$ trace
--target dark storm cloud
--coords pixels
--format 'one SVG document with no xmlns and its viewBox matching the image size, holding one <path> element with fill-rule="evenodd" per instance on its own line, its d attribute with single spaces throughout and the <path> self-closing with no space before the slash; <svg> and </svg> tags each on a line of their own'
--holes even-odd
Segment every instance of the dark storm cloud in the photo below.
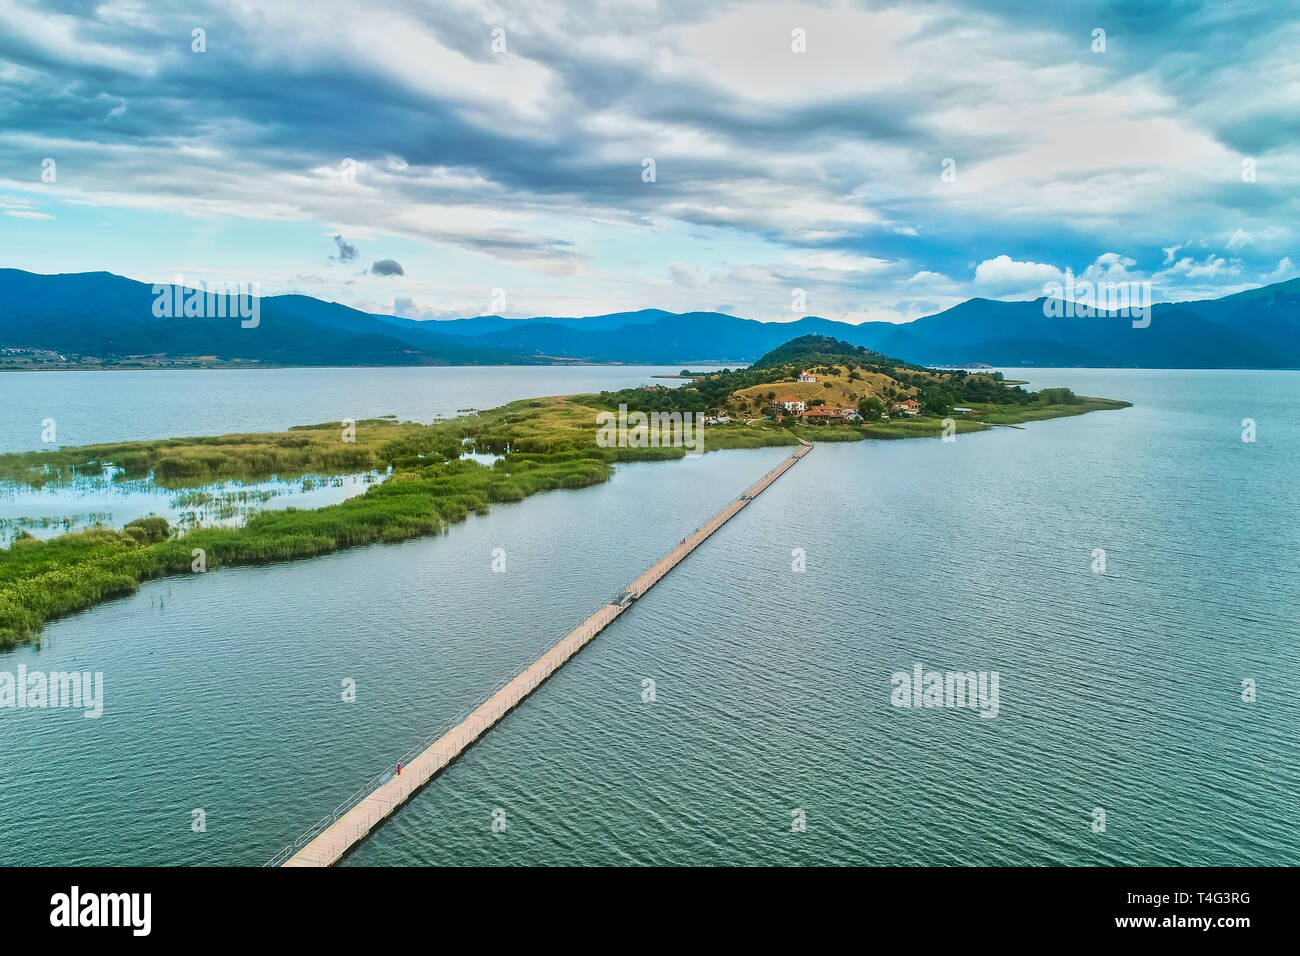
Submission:
<svg viewBox="0 0 1300 956">
<path fill-rule="evenodd" d="M 351 158 L 376 170 L 386 202 L 484 206 L 534 219 L 505 228 L 470 216 L 453 231 L 434 220 L 405 225 L 408 231 L 503 258 L 579 262 L 560 221 L 572 215 L 640 224 L 663 215 L 705 227 L 738 229 L 764 242 L 865 251 L 877 257 L 927 261 L 926 268 L 968 270 L 970 248 L 1037 260 L 1094 255 L 1128 232 L 1056 215 L 1048 223 L 1025 221 L 1017 194 L 984 197 L 991 208 L 962 208 L 898 179 L 932 170 L 945 155 L 986 163 L 1024 150 L 1024 136 L 998 122 L 954 124 L 941 118 L 997 106 L 997 55 L 1008 70 L 1056 70 L 1076 80 L 1079 95 L 1109 92 L 1122 102 L 1134 83 L 1153 83 L 1174 105 L 1163 113 L 1232 150 L 1254 155 L 1294 146 L 1300 127 L 1292 85 L 1276 81 L 1272 64 L 1285 62 L 1288 23 L 1274 3 L 1156 2 L 1027 4 L 1003 0 L 884 5 L 885 11 L 928 12 L 932 19 L 906 42 L 946 40 L 955 57 L 870 88 L 787 102 L 720 85 L 697 70 L 660 70 L 653 60 L 675 35 L 736 6 L 572 4 L 543 9 L 508 2 L 491 18 L 409 1 L 345 9 L 305 3 L 291 15 L 307 29 L 281 32 L 263 16 L 221 6 L 151 3 L 147 7 L 67 1 L 0 10 L 0 178 L 29 181 L 43 156 L 59 153 L 61 178 L 88 190 L 149 193 L 177 201 L 231 197 L 273 175 L 300 177 Z M 800 230 L 761 187 L 799 185 L 789 159 L 818 159 L 820 173 L 805 186 L 811 202 L 870 205 L 876 220 Z M 455 55 L 403 72 L 400 45 L 373 57 L 339 40 L 359 23 L 401 17 L 401 32 L 431 37 Z M 479 74 L 506 62 L 490 48 L 490 29 L 505 23 L 510 59 L 545 69 L 547 90 L 535 116 L 525 109 L 532 87 L 509 89 L 497 106 L 485 100 Z M 1227 183 L 1212 191 L 1215 211 L 1203 220 L 1227 231 L 1233 216 L 1292 211 L 1296 203 L 1285 177 L 1262 175 L 1249 196 Z M 663 156 L 664 138 L 697 134 L 715 148 Z M 355 203 L 304 212 L 343 225 Z M 657 157 L 658 180 L 649 186 L 639 178 L 642 157 Z M 1109 50 L 1099 57 L 1088 50 L 1093 28 L 1106 29 Z M 207 53 L 191 52 L 190 31 L 198 25 L 207 31 Z M 311 190 L 304 200 L 275 196 L 291 208 L 329 199 Z M 989 41 L 963 61 L 971 36 Z M 604 110 L 613 115 L 609 127 L 589 122 Z M 340 238 L 340 261 L 356 256 Z M 895 221 L 920 235 L 897 234 Z"/>
<path fill-rule="evenodd" d="M 330 257 L 340 262 L 349 262 L 355 260 L 358 254 L 357 248 L 344 240 L 341 235 L 335 235 L 333 238 L 337 248 L 337 256 Z"/>
<path fill-rule="evenodd" d="M 637 204 L 647 198 L 628 171 L 641 157 L 629 155 L 624 162 L 601 155 L 597 137 L 580 129 L 575 116 L 560 116 L 532 130 L 480 122 L 455 99 L 414 92 L 367 64 L 241 55 L 268 44 L 255 25 L 213 9 L 188 17 L 163 9 L 143 25 L 96 20 L 92 4 L 64 4 L 76 20 L 78 41 L 119 55 L 74 57 L 75 48 L 35 42 L 27 33 L 0 34 L 0 57 L 37 72 L 18 87 L 5 111 L 7 124 L 51 137 L 84 135 L 87 124 L 102 124 L 112 105 L 124 99 L 130 110 L 101 138 L 123 143 L 177 142 L 218 132 L 225 143 L 258 152 L 258 161 L 285 169 L 346 156 L 369 158 L 397 155 L 414 164 L 473 168 L 504 188 L 544 194 L 580 193 Z M 940 146 L 921 121 L 936 103 L 949 108 L 963 101 L 960 83 L 912 92 L 900 90 L 800 107 L 756 111 L 738 98 L 683 81 L 651 77 L 645 63 L 594 63 L 579 56 L 577 44 L 553 44 L 522 32 L 510 35 L 512 55 L 529 57 L 555 71 L 574 101 L 590 109 L 623 103 L 638 116 L 706 128 L 735 142 L 738 152 L 759 155 L 774 137 L 897 142 L 930 153 Z M 1227 31 L 1258 27 L 1271 14 L 1268 5 L 1237 4 L 1235 13 L 1216 15 L 1210 4 L 1186 4 L 1172 11 L 1164 4 L 1039 4 L 976 1 L 946 16 L 955 30 L 978 14 L 1028 24 L 1086 44 L 1091 22 L 1109 26 L 1115 70 L 1161 69 L 1177 93 L 1192 100 L 1214 74 L 1233 66 L 1216 25 Z M 1219 117 L 1218 134 L 1255 150 L 1296 134 L 1295 113 L 1269 101 L 1267 86 L 1259 86 L 1257 104 L 1239 103 L 1237 114 Z M 472 61 L 492 63 L 485 26 L 469 18 L 406 8 Z M 685 178 L 719 180 L 735 174 L 734 160 L 721 169 L 695 163 Z M 188 32 L 193 22 L 206 25 L 209 53 L 190 53 Z M 594 13 L 583 4 L 568 19 L 591 30 Z M 1164 51 L 1178 53 L 1167 66 L 1143 60 Z M 611 15 L 605 25 L 611 29 L 627 21 Z"/>
<path fill-rule="evenodd" d="M 83 135 L 87 124 L 100 124 L 110 108 L 100 98 L 105 94 L 128 103 L 130 121 L 101 134 L 104 141 L 135 144 L 172 143 L 219 134 L 226 145 L 255 153 L 258 162 L 288 170 L 350 156 L 360 159 L 398 155 L 411 164 L 475 169 L 502 188 L 546 195 L 581 194 L 598 200 L 652 206 L 636 175 L 642 153 L 653 152 L 654 141 L 620 159 L 603 155 L 598 137 L 580 128 L 581 109 L 530 129 L 481 122 L 454 99 L 414 92 L 366 64 L 241 57 L 233 54 L 266 42 L 229 17 L 198 15 L 192 21 L 208 24 L 209 53 L 190 53 L 188 20 L 162 16 L 172 27 L 144 32 L 84 21 L 85 37 L 124 53 L 121 69 L 60 59 L 16 35 L 0 41 L 0 55 L 36 70 L 35 91 L 16 96 L 9 115 L 14 123 L 50 137 Z M 643 118 L 709 129 L 734 141 L 740 163 L 679 162 L 677 182 L 727 179 L 738 171 L 769 176 L 760 158 L 774 139 L 882 139 L 931 149 L 935 146 L 914 120 L 924 113 L 924 103 L 896 95 L 850 98 L 809 107 L 757 110 L 733 96 L 682 81 L 651 78 L 645 64 L 590 63 L 577 57 L 569 46 L 519 38 L 512 44 L 556 72 L 573 101 L 591 110 L 617 104 Z M 461 17 L 437 25 L 471 57 L 491 62 L 483 27 L 468 28 Z M 66 84 L 68 70 L 80 78 Z"/>
<path fill-rule="evenodd" d="M 372 274 L 381 276 L 406 275 L 401 265 L 394 260 L 388 259 L 382 259 L 374 262 L 370 270 Z"/>
<path fill-rule="evenodd" d="M 144 25 L 95 19 L 96 4 L 68 4 L 63 11 L 77 18 L 76 42 L 116 52 L 117 58 L 77 52 L 77 46 L 35 42 L 29 33 L 0 33 L 0 57 L 36 71 L 42 95 L 20 96 L 6 108 L 7 119 L 47 135 L 75 132 L 83 123 L 101 120 L 107 111 L 99 100 L 103 94 L 128 100 L 139 124 L 114 134 L 125 140 L 182 138 L 225 127 L 224 134 L 252 145 L 286 150 L 286 157 L 399 154 L 412 163 L 441 163 L 485 169 L 498 181 L 540 189 L 569 189 L 584 181 L 578 171 L 610 163 L 593 160 L 570 118 L 555 117 L 563 136 L 518 137 L 518 131 L 468 121 L 459 101 L 413 92 L 374 70 L 373 65 L 243 55 L 268 44 L 255 25 L 214 9 L 186 17 L 157 4 Z M 846 99 L 809 108 L 758 112 L 733 98 L 683 82 L 650 78 L 646 63 L 594 63 L 579 56 L 577 44 L 557 45 L 523 34 L 511 36 L 511 52 L 555 69 L 575 101 L 591 109 L 627 101 L 643 116 L 698 123 L 756 146 L 774 135 L 793 137 L 811 133 L 920 142 L 927 139 L 916 120 L 927 112 L 919 97 L 900 94 Z M 977 14 L 1005 19 L 1009 35 L 1029 24 L 1086 47 L 1091 23 L 1108 28 L 1113 56 L 1104 63 L 1120 70 L 1155 68 L 1190 97 L 1217 73 L 1240 67 L 1224 39 L 1249 35 L 1264 43 L 1277 8 L 1268 4 L 1186 3 L 1173 10 L 1166 3 L 1036 4 L 977 1 L 950 12 L 945 19 L 956 30 Z M 485 25 L 459 15 L 439 15 L 408 6 L 444 41 L 475 62 L 492 62 Z M 1261 135 L 1267 119 L 1286 115 L 1280 104 L 1267 105 L 1269 86 L 1258 85 L 1260 123 L 1222 118 L 1235 139 Z M 196 22 L 208 29 L 209 53 L 190 53 L 189 30 Z M 570 19 L 592 31 L 592 15 L 583 4 Z M 959 83 L 932 93 L 944 99 L 960 94 Z M 1178 54 L 1168 65 L 1150 59 L 1161 53 Z M 1276 135 L 1293 135 L 1293 122 Z"/>
</svg>

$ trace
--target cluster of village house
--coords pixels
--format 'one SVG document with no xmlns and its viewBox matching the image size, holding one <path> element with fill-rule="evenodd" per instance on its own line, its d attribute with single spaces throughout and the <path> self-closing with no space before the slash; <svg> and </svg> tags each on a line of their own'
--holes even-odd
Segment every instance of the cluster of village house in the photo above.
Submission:
<svg viewBox="0 0 1300 956">
<path fill-rule="evenodd" d="M 815 425 L 830 424 L 848 424 L 860 421 L 862 417 L 856 408 L 825 405 L 810 405 L 796 396 L 790 395 L 772 399 L 768 406 L 777 416 L 783 412 L 794 414 L 801 424 Z M 918 416 L 923 408 L 917 400 L 909 398 L 890 405 L 890 414 Z M 705 418 L 706 425 L 726 424 L 732 420 L 728 417 L 717 414 Z M 815 374 L 809 371 L 803 371 L 798 378 L 800 383 L 815 383 L 817 379 Z M 954 413 L 968 414 L 973 413 L 974 409 L 966 407 L 953 408 Z"/>
<path fill-rule="evenodd" d="M 783 411 L 794 414 L 802 424 L 847 424 L 860 420 L 861 416 L 856 408 L 827 405 L 808 406 L 804 401 L 794 396 L 786 396 L 772 400 L 771 407 L 774 411 Z M 914 416 L 919 415 L 921 410 L 921 404 L 912 398 L 892 404 L 891 413 Z"/>
<path fill-rule="evenodd" d="M 792 413 L 804 424 L 849 424 L 862 418 L 856 408 L 825 405 L 810 406 L 796 396 L 784 396 L 772 400 L 770 406 L 774 411 Z M 910 398 L 894 403 L 891 407 L 891 413 L 915 416 L 920 414 L 921 406 L 919 402 Z M 801 383 L 817 382 L 815 374 L 805 370 L 798 378 Z"/>
</svg>

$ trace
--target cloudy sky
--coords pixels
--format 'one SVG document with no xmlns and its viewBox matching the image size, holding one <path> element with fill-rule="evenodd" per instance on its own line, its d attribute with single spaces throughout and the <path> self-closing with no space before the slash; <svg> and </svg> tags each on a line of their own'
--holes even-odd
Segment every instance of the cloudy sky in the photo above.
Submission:
<svg viewBox="0 0 1300 956">
<path fill-rule="evenodd" d="M 435 0 L 156 2 L 129 0 L 0 0 L 0 265 L 45 273 L 106 270 L 144 280 L 259 280 L 265 293 L 298 291 L 376 311 L 418 316 L 589 314 L 646 307 L 717 310 L 773 321 L 813 314 L 839 319 L 904 321 L 970 297 L 1033 298 L 1066 268 L 1078 275 L 1152 281 L 1157 301 L 1213 296 L 1299 275 L 1300 15 L 1280 0 L 1085 3 L 999 0 L 820 4 Z"/>
</svg>

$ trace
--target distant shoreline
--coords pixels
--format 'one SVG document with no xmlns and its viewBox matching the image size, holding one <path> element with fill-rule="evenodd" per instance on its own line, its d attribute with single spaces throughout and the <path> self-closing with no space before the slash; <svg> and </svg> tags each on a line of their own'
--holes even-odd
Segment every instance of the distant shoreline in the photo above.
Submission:
<svg viewBox="0 0 1300 956">
<path fill-rule="evenodd" d="M 310 365 L 230 362 L 226 363 L 176 364 L 73 364 L 9 365 L 0 362 L 0 372 L 40 372 L 77 371 L 100 372 L 129 371 L 213 371 L 226 370 L 347 369 L 394 369 L 499 368 L 584 368 L 599 367 L 622 368 L 656 368 L 697 366 L 703 369 L 747 367 L 752 362 L 737 360 L 730 362 L 718 360 L 687 362 L 595 362 L 575 360 L 566 362 L 421 364 L 399 365 Z M 691 379 L 678 375 L 655 375 L 654 378 Z"/>
<path fill-rule="evenodd" d="M 0 363 L 0 374 L 11 372 L 60 372 L 169 371 L 275 370 L 304 369 L 332 370 L 349 369 L 383 369 L 512 368 L 638 368 L 689 367 L 746 368 L 756 360 L 725 360 L 657 362 L 595 362 L 576 360 L 571 362 L 419 364 L 405 365 L 314 365 L 254 363 L 221 363 L 153 365 L 100 364 L 11 366 Z M 1109 371 L 1212 371 L 1233 372 L 1300 371 L 1300 366 L 1241 367 L 1237 366 L 1121 366 L 1099 365 L 991 365 L 987 370 L 1030 369 Z M 677 375 L 653 375 L 657 379 L 677 379 L 688 381 L 694 378 Z M 1026 380 L 1008 380 L 1004 384 L 1026 384 Z"/>
</svg>

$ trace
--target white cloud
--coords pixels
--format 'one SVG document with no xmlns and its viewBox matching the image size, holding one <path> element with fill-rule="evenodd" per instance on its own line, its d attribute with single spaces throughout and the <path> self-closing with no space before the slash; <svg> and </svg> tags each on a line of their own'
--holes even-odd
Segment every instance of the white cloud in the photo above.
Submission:
<svg viewBox="0 0 1300 956">
<path fill-rule="evenodd" d="M 813 272 L 823 271 L 877 275 L 888 270 L 891 265 L 888 260 L 873 257 L 827 250 L 829 251 L 803 252 L 794 254 L 789 257 L 789 263 L 797 269 Z"/>
<path fill-rule="evenodd" d="M 1283 257 L 1278 263 L 1276 268 L 1270 273 L 1263 277 L 1265 283 L 1270 283 L 1284 281 L 1296 276 L 1297 270 L 1290 257 Z"/>
<path fill-rule="evenodd" d="M 1013 260 L 1005 253 L 994 258 L 983 261 L 976 267 L 974 280 L 976 285 L 992 293 L 1001 295 L 1014 294 L 1025 294 L 1040 295 L 1042 286 L 1048 282 L 1064 280 L 1064 272 L 1051 264 Z"/>
<path fill-rule="evenodd" d="M 1181 276 L 1189 280 L 1208 278 L 1212 279 L 1238 275 L 1241 271 L 1241 261 L 1236 259 L 1230 261 L 1211 253 L 1207 255 L 1204 261 L 1198 262 L 1191 257 L 1183 257 L 1168 268 L 1157 273 L 1154 278 L 1166 278 Z"/>
<path fill-rule="evenodd" d="M 347 0 L 268 5 L 236 0 L 237 17 L 208 23 L 213 54 L 192 56 L 185 31 L 159 46 L 169 21 L 143 0 L 104 0 L 45 14 L 0 0 L 1 93 L 21 106 L 0 133 L 4 155 L 59 158 L 58 202 L 163 212 L 165 227 L 133 244 L 131 269 L 163 271 L 177 244 L 191 249 L 194 220 L 255 231 L 266 222 L 319 224 L 325 235 L 411 240 L 439 262 L 442 287 L 409 289 L 430 303 L 476 302 L 483 287 L 533 285 L 519 309 L 547 315 L 655 306 L 685 310 L 724 300 L 746 314 L 786 315 L 790 286 L 807 287 L 820 314 L 861 317 L 904 314 L 951 296 L 1037 296 L 1047 281 L 1105 249 L 1079 278 L 1122 280 L 1162 267 L 1171 292 L 1226 290 L 1225 277 L 1262 275 L 1296 245 L 1300 206 L 1300 159 L 1287 147 L 1286 96 L 1300 84 L 1300 63 L 1291 55 L 1300 27 L 1278 20 L 1267 37 L 1242 37 L 1233 52 L 1193 42 L 1169 54 L 1145 35 L 1127 33 L 1119 55 L 1093 56 L 1075 21 L 1043 11 L 1013 20 L 989 2 L 861 10 L 841 0 L 678 5 L 648 0 L 619 5 L 456 0 L 440 6 L 373 0 L 363 15 Z M 18 219 L 49 219 L 35 169 L 18 165 L 0 185 L 36 197 L 1 210 Z M 264 264 L 284 276 L 312 271 L 315 249 L 285 246 Z M 202 265 L 217 269 L 235 259 L 235 243 L 206 245 Z M 1261 159 L 1259 182 L 1240 184 L 1240 158 L 1245 151 Z M 302 291 L 332 289 L 345 278 L 324 269 Z M 949 154 L 958 161 L 958 182 L 941 183 L 938 161 Z M 504 25 L 510 53 L 490 52 L 490 31 Z M 361 280 L 346 293 L 390 301 L 391 289 L 364 288 Z M 640 161 L 657 157 L 657 183 L 642 184 Z M 237 77 L 224 77 L 222 50 L 238 50 Z M 806 30 L 808 53 L 789 49 L 794 28 Z M 997 248 L 1033 249 L 1025 262 L 994 253 Z M 1169 15 L 1169 26 L 1204 26 L 1193 16 Z M 355 157 L 356 182 L 344 182 L 343 157 Z M 22 102 L 58 104 L 58 110 L 21 110 Z M 1176 235 L 1213 237 L 1167 245 Z"/>
<path fill-rule="evenodd" d="M 859 95 L 865 91 L 886 88 L 929 66 L 923 53 L 910 42 L 930 18 L 904 10 L 867 11 L 798 4 L 756 3 L 724 13 L 706 22 L 682 27 L 675 52 L 659 62 L 668 75 L 701 77 L 737 96 L 763 101 L 799 102 L 837 95 Z M 794 30 L 803 30 L 807 52 L 794 52 Z"/>
<path fill-rule="evenodd" d="M 1175 258 L 1178 251 L 1190 243 L 1183 243 L 1161 248 L 1165 255 L 1162 265 L 1167 266 L 1171 265 L 1175 262 Z"/>
<path fill-rule="evenodd" d="M 1080 274 L 1080 279 L 1090 281 L 1131 281 L 1142 277 L 1131 274 L 1128 270 L 1137 265 L 1136 260 L 1111 252 L 1100 256 Z"/>
<path fill-rule="evenodd" d="M 700 288 L 706 284 L 705 280 L 699 269 L 691 264 L 675 263 L 670 268 L 670 272 L 673 282 L 680 286 L 691 288 Z"/>
</svg>

